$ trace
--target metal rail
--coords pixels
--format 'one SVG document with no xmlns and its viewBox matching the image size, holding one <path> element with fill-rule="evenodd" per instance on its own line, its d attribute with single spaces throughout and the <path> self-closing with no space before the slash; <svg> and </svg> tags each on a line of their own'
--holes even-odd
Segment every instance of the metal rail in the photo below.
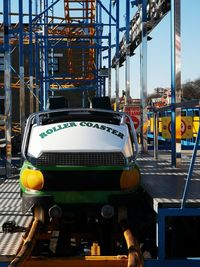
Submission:
<svg viewBox="0 0 200 267">
<path fill-rule="evenodd" d="M 147 30 L 146 34 L 148 35 L 157 25 L 164 17 L 168 12 L 170 9 L 170 0 L 156 0 L 154 1 L 148 1 L 147 8 Z M 133 56 L 134 54 L 135 49 L 141 44 L 142 38 L 141 39 L 142 33 L 142 26 L 141 28 L 142 22 L 141 10 L 140 7 L 133 17 L 129 24 L 129 30 L 127 28 L 126 31 L 129 31 L 130 53 L 130 56 Z M 127 41 L 127 34 L 125 33 L 119 44 L 119 55 L 120 67 L 126 59 Z M 112 60 L 112 67 L 116 67 L 116 64 L 118 56 L 116 54 Z M 142 4 L 142 1 L 132 1 L 134 5 L 137 5 L 138 3 Z"/>
<path fill-rule="evenodd" d="M 196 139 L 195 145 L 193 151 L 191 160 L 187 176 L 185 185 L 182 197 L 181 206 L 182 210 L 185 206 L 189 190 L 189 188 L 190 184 L 193 171 L 196 157 L 197 152 L 199 143 L 200 141 L 200 124 L 199 127 L 198 133 Z"/>
<path fill-rule="evenodd" d="M 24 241 L 20 250 L 17 254 L 16 256 L 8 266 L 9 267 L 18 267 L 23 266 L 24 263 L 31 254 L 32 251 L 39 235 L 39 233 L 41 226 L 41 221 L 37 218 L 35 218 L 33 222 L 30 230 L 28 234 L 28 235 Z"/>
</svg>

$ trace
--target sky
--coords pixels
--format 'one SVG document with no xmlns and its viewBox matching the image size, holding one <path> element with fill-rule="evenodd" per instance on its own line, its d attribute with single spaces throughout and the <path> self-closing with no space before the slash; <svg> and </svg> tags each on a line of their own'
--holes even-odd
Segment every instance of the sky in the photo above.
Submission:
<svg viewBox="0 0 200 267">
<path fill-rule="evenodd" d="M 181 82 L 184 83 L 190 80 L 194 80 L 200 77 L 200 16 L 199 17 L 200 9 L 200 0 L 181 0 Z M 147 73 L 148 71 L 147 90 L 148 94 L 152 93 L 155 87 L 170 87 L 171 83 L 171 69 L 170 71 L 171 60 L 170 14 L 169 12 L 151 33 L 152 40 L 148 42 Z M 131 57 L 131 82 L 130 80 L 131 96 L 134 98 L 140 98 L 140 48 L 137 48 L 134 56 Z M 120 0 L 120 27 L 125 26 L 125 0 Z M 124 67 L 120 67 L 120 77 L 119 81 L 120 87 L 120 94 L 125 88 L 125 72 Z M 55 7 L 55 16 L 63 16 L 64 12 L 63 4 L 63 0 L 61 0 Z M 115 71 L 112 69 L 112 95 L 115 95 Z M 11 7 L 13 12 L 17 10 L 17 0 L 11 0 Z M 28 8 L 28 1 L 24 0 L 24 7 L 25 13 Z M 108 17 L 107 15 L 103 14 L 103 21 L 107 21 Z M 102 3 L 108 6 L 108 0 L 102 0 Z M 0 0 L 0 11 L 2 11 L 2 6 L 3 0 Z M 131 18 L 135 12 L 135 9 L 131 9 Z M 113 27 L 112 31 L 114 40 L 115 29 Z M 0 15 L 0 20 L 2 19 L 2 15 Z M 105 27 L 105 35 L 107 31 Z M 50 4 L 52 0 L 49 1 Z"/>
<path fill-rule="evenodd" d="M 200 25 L 200 0 L 181 0 L 181 82 L 184 83 L 190 80 L 194 80 L 200 77 L 200 33 L 199 29 Z M 148 41 L 147 72 L 148 79 L 147 80 L 147 90 L 148 94 L 152 93 L 155 87 L 171 87 L 171 37 L 170 33 L 171 29 L 170 22 L 170 12 L 164 18 L 150 34 L 153 40 Z M 140 98 L 140 48 L 136 48 L 136 55 L 131 57 L 131 96 L 134 98 Z M 125 88 L 125 74 L 123 69 L 120 69 L 120 91 Z M 113 79 L 115 82 L 114 76 Z"/>
</svg>

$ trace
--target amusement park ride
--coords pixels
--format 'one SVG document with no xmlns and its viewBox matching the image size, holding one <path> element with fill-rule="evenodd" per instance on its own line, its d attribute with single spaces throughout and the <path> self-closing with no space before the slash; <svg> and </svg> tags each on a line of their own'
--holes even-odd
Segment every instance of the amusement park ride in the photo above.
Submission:
<svg viewBox="0 0 200 267">
<path fill-rule="evenodd" d="M 181 103 L 180 64 L 180 20 L 181 0 L 81 0 L 18 0 L 18 13 L 12 13 L 12 0 L 3 0 L 2 5 L 0 29 L 0 60 L 3 59 L 3 75 L 0 75 L 0 88 L 1 96 L 4 101 L 4 111 L 1 117 L 2 131 L 5 135 L 5 154 L 2 162 L 5 175 L 0 181 L 1 200 L 0 209 L 0 224 L 2 228 L 0 235 L 0 266 L 71 266 L 99 267 L 120 266 L 136 267 L 167 266 L 195 267 L 200 265 L 199 228 L 200 221 L 199 172 L 197 163 L 200 135 L 199 111 L 200 107 L 199 101 Z M 147 45 L 148 35 L 169 12 L 171 17 L 171 103 L 163 107 L 147 106 Z M 141 99 L 134 105 L 130 95 L 130 58 L 139 44 L 141 48 Z M 193 149 L 188 172 L 181 155 L 181 123 L 188 118 L 181 118 L 181 112 L 189 116 L 197 117 L 190 144 Z M 17 155 L 20 159 L 16 169 L 12 147 L 15 139 L 13 118 L 17 115 L 12 111 L 17 107 L 21 149 Z M 126 86 L 124 96 L 123 110 L 119 110 L 121 104 L 119 94 L 119 70 L 125 62 Z M 171 152 L 171 164 L 158 159 L 159 146 L 164 140 Z M 115 103 L 116 111 L 113 111 L 110 101 L 111 96 L 112 68 L 115 72 Z M 120 12 L 120 5 L 125 5 L 126 13 L 125 27 L 121 27 Z M 153 141 L 154 157 L 148 155 L 149 143 Z M 170 137 L 163 136 L 165 126 L 170 129 Z M 138 138 L 140 134 L 141 152 L 138 151 Z M 16 246 L 11 254 L 10 248 L 13 244 L 13 239 Z M 74 105 L 69 99 L 73 96 L 75 100 Z M 191 179 L 196 166 L 195 177 Z M 135 12 L 131 19 L 132 8 Z M 169 128 L 164 122 L 171 123 Z M 12 172 L 17 169 L 17 175 Z M 24 223 L 20 224 L 19 217 Z"/>
</svg>

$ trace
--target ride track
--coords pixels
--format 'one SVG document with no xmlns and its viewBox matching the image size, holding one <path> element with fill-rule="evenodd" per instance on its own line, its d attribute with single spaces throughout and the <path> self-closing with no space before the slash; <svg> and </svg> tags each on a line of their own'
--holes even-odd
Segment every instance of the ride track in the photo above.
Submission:
<svg viewBox="0 0 200 267">
<path fill-rule="evenodd" d="M 48 226 L 44 222 L 44 210 L 36 206 L 34 209 L 34 218 L 30 228 L 22 242 L 22 243 L 17 254 L 8 266 L 9 267 L 41 267 L 39 266 L 48 267 L 54 266 L 56 265 L 60 267 L 93 267 L 91 266 L 100 267 L 140 267 L 144 266 L 144 262 L 140 247 L 137 241 L 132 234 L 131 230 L 127 226 L 126 221 L 121 221 L 121 225 L 125 241 L 126 241 L 128 251 L 128 255 L 106 256 L 94 255 L 99 254 L 100 250 L 99 244 L 93 243 L 91 250 L 93 256 L 86 256 L 64 257 L 60 257 L 56 255 L 53 257 L 45 257 L 42 255 L 32 256 L 32 254 L 36 248 L 36 246 L 41 239 L 50 240 L 53 233 L 52 228 L 51 222 Z M 59 254 L 59 250 L 57 253 Z"/>
</svg>

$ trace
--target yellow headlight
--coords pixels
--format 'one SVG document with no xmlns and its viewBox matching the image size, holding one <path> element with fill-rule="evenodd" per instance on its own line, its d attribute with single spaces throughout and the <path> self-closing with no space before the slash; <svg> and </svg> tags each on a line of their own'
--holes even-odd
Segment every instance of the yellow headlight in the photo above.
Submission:
<svg viewBox="0 0 200 267">
<path fill-rule="evenodd" d="M 43 175 L 39 170 L 25 169 L 22 173 L 20 178 L 21 180 L 22 185 L 27 188 L 37 190 L 41 190 L 43 188 L 44 184 L 44 179 Z"/>
<path fill-rule="evenodd" d="M 140 174 L 138 170 L 137 169 L 133 169 L 131 170 L 124 170 L 121 175 L 120 180 L 120 185 L 121 189 L 129 189 L 133 188 L 139 184 L 140 178 Z"/>
</svg>

